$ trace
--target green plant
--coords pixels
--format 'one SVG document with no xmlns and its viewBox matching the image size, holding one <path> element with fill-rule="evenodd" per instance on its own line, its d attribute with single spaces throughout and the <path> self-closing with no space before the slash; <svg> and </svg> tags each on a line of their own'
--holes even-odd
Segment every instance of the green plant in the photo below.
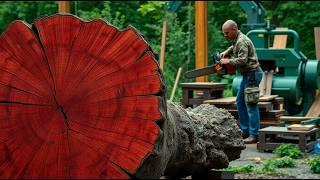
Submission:
<svg viewBox="0 0 320 180">
<path fill-rule="evenodd" d="M 320 173 L 320 155 L 319 155 L 315 156 L 316 157 L 310 159 L 308 162 L 308 163 L 310 167 L 312 172 L 316 173 Z"/>
<path fill-rule="evenodd" d="M 267 160 L 263 162 L 263 168 L 267 169 L 276 168 L 288 168 L 295 167 L 295 162 L 291 157 L 285 156 L 281 158 L 272 158 Z"/>
<path fill-rule="evenodd" d="M 259 170 L 260 173 L 275 173 L 277 172 L 276 167 L 272 160 L 267 160 L 262 162 L 262 166 Z"/>
<path fill-rule="evenodd" d="M 231 166 L 225 169 L 226 170 L 230 171 L 234 173 L 249 173 L 254 172 L 255 168 L 256 167 L 252 164 L 246 164 L 248 165 L 238 166 Z"/>
<path fill-rule="evenodd" d="M 278 168 L 290 168 L 295 167 L 295 161 L 290 157 L 287 156 L 283 157 L 279 159 L 275 159 L 273 163 L 274 163 L 274 165 Z"/>
<path fill-rule="evenodd" d="M 298 149 L 296 145 L 292 144 L 283 144 L 276 148 L 274 152 L 281 157 L 287 156 L 291 158 L 296 159 L 302 157 L 303 154 L 302 153 L 300 149 Z"/>
</svg>

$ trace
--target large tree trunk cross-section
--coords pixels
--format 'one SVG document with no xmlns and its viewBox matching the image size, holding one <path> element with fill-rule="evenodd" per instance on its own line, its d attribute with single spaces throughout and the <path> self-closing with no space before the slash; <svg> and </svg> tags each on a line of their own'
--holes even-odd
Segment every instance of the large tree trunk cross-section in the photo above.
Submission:
<svg viewBox="0 0 320 180">
<path fill-rule="evenodd" d="M 19 20 L 12 22 L 0 38 L 0 178 L 7 178 L 158 178 L 163 175 L 176 176 L 185 176 L 215 167 L 220 168 L 226 167 L 230 161 L 239 157 L 241 151 L 244 147 L 240 137 L 240 131 L 232 116 L 224 116 L 224 120 L 220 122 L 223 113 L 209 117 L 208 123 L 198 119 L 202 114 L 193 116 L 194 110 L 186 111 L 177 105 L 165 102 L 165 87 L 163 75 L 149 45 L 132 26 L 122 31 L 102 20 L 84 21 L 75 16 L 66 13 L 36 19 L 32 25 Z M 209 110 L 218 113 L 218 108 Z M 212 106 L 202 106 L 206 108 L 215 108 Z M 208 110 L 199 110 L 206 113 Z"/>
</svg>

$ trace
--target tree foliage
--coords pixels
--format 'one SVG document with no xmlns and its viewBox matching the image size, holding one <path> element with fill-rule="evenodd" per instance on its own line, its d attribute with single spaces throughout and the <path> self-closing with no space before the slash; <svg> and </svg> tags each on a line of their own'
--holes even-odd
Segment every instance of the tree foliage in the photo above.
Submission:
<svg viewBox="0 0 320 180">
<path fill-rule="evenodd" d="M 116 26 L 121 29 L 123 29 L 130 25 L 134 26 L 144 37 L 150 45 L 158 58 L 161 48 L 161 44 L 162 26 L 163 20 L 167 20 L 168 24 L 166 43 L 166 50 L 164 71 L 167 87 L 167 95 L 170 96 L 178 68 L 182 66 L 182 73 L 179 82 L 187 82 L 194 81 L 194 79 L 184 79 L 184 73 L 188 70 L 194 69 L 195 65 L 195 48 L 194 1 L 184 1 L 176 13 L 166 13 L 165 8 L 168 1 L 72 1 L 70 12 L 84 19 L 91 20 L 97 18 L 101 18 Z M 265 10 L 265 19 L 270 19 L 271 23 L 276 27 L 287 27 L 296 31 L 300 36 L 300 50 L 310 59 L 315 59 L 314 28 L 320 25 L 320 1 L 263 1 L 263 5 Z M 213 51 L 222 51 L 231 44 L 225 40 L 221 31 L 221 25 L 228 19 L 234 19 L 240 26 L 246 22 L 246 15 L 239 5 L 238 1 L 208 1 L 208 49 L 209 65 L 212 64 L 211 55 Z M 31 23 L 37 18 L 45 15 L 49 15 L 57 13 L 58 7 L 57 1 L 0 1 L 0 30 L 3 32 L 12 21 L 19 19 Z M 227 76 L 223 78 L 213 75 L 209 75 L 209 81 L 220 81 L 229 83 L 229 89 L 230 89 L 233 76 Z M 174 101 L 180 101 L 181 95 L 181 91 L 178 87 Z M 230 91 L 226 95 L 231 95 Z"/>
</svg>

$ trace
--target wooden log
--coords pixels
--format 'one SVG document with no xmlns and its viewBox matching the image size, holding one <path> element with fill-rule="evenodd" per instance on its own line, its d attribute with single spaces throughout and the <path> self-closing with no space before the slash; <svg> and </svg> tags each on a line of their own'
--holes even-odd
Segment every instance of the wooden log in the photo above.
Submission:
<svg viewBox="0 0 320 180">
<path fill-rule="evenodd" d="M 0 37 L 0 175 L 2 179 L 12 178 L 86 178 L 90 179 L 103 178 L 158 178 L 162 175 L 181 176 L 207 171 L 213 168 L 226 168 L 229 162 L 240 157 L 241 150 L 245 148 L 242 142 L 241 132 L 231 115 L 218 109 L 199 110 L 199 114 L 194 113 L 190 115 L 182 108 L 171 103 L 167 103 L 165 99 L 166 89 L 162 73 L 150 47 L 138 32 L 131 26 L 122 31 L 102 20 L 86 22 L 75 16 L 68 14 L 58 14 L 36 19 L 32 26 L 22 21 L 14 21 Z M 213 113 L 210 121 L 202 122 L 198 119 L 204 119 L 201 114 Z"/>
</svg>

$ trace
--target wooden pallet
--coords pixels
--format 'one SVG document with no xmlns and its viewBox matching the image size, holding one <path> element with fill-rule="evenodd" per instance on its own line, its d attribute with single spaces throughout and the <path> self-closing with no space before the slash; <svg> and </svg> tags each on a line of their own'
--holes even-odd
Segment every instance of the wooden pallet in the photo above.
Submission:
<svg viewBox="0 0 320 180">
<path fill-rule="evenodd" d="M 265 151 L 272 151 L 276 149 L 278 147 L 283 144 L 287 144 L 289 142 L 298 146 L 300 150 L 309 152 L 308 151 L 312 150 L 314 145 L 317 141 L 317 137 L 319 132 L 319 128 L 314 128 L 308 131 L 292 131 L 287 129 L 287 127 L 280 127 L 270 126 L 259 130 L 259 142 L 257 143 L 257 147 L 258 151 L 262 152 Z"/>
</svg>

